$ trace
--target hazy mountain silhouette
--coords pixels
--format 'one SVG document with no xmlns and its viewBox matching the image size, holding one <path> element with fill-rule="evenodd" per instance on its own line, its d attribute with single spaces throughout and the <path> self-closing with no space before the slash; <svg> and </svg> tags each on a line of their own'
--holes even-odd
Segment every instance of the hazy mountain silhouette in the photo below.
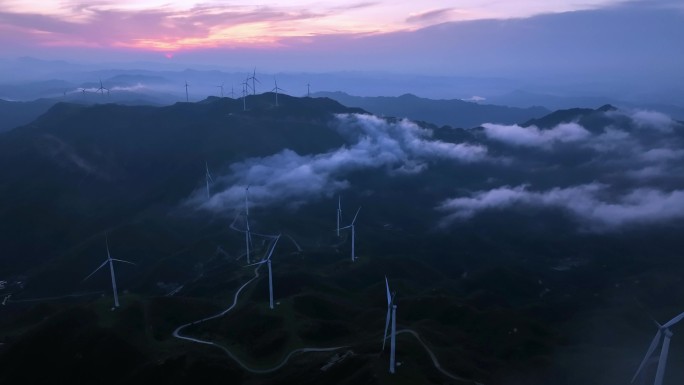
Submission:
<svg viewBox="0 0 684 385">
<path fill-rule="evenodd" d="M 0 140 L 0 163 L 4 169 L 0 195 L 7 197 L 7 209 L 0 214 L 3 229 L 0 243 L 14 244 L 13 249 L 24 250 L 27 263 L 33 257 L 44 256 L 49 251 L 31 240 L 36 231 L 42 231 L 46 238 L 66 247 L 91 228 L 105 225 L 115 218 L 126 218 L 150 206 L 165 203 L 174 205 L 196 187 L 198 177 L 203 175 L 205 162 L 214 167 L 249 157 L 266 156 L 286 148 L 305 154 L 321 152 L 344 144 L 342 139 L 336 132 L 325 127 L 333 113 L 361 111 L 345 107 L 330 99 L 300 99 L 279 95 L 280 108 L 274 108 L 274 93 L 247 97 L 248 110 L 244 112 L 242 100 L 211 98 L 199 103 L 178 103 L 169 107 L 130 106 L 107 104 L 88 106 L 59 102 L 34 122 L 5 133 Z M 75 225 L 79 230 L 58 225 L 76 219 Z M 52 250 L 61 248 L 52 243 Z"/>
<path fill-rule="evenodd" d="M 524 121 L 547 114 L 549 110 L 541 107 L 517 108 L 469 102 L 457 99 L 445 100 L 437 100 L 421 98 L 411 94 L 407 94 L 397 97 L 364 97 L 352 96 L 342 92 L 321 92 L 314 95 L 328 97 L 350 107 L 358 107 L 381 116 L 389 116 L 429 122 L 439 125 L 447 125 L 455 127 L 473 127 L 486 122 L 510 124 Z"/>
<path fill-rule="evenodd" d="M 29 123 L 47 111 L 56 102 L 48 99 L 41 99 L 30 102 L 11 102 L 0 99 L 0 133 L 25 124 Z"/>
</svg>

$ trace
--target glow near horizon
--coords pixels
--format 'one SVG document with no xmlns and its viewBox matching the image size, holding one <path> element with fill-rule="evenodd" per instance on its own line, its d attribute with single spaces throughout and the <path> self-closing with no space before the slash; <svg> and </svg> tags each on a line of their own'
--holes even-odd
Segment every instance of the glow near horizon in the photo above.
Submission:
<svg viewBox="0 0 684 385">
<path fill-rule="evenodd" d="M 324 35 L 363 35 L 413 30 L 445 22 L 456 21 L 526 17 L 538 14 L 597 8 L 617 3 L 619 0 L 566 0 L 552 3 L 546 0 L 508 1 L 464 0 L 456 2 L 445 0 L 396 0 L 364 1 L 352 3 L 340 0 L 318 2 L 290 0 L 269 4 L 251 5 L 224 0 L 190 1 L 157 0 L 139 1 L 61 1 L 39 0 L 30 2 L 6 0 L 0 4 L 0 32 L 10 33 L 22 41 L 37 48 L 44 46 L 123 48 L 168 52 L 207 48 L 234 48 L 247 46 L 268 48 L 286 46 L 286 38 L 299 38 L 298 43 L 306 43 L 306 39 Z"/>
</svg>

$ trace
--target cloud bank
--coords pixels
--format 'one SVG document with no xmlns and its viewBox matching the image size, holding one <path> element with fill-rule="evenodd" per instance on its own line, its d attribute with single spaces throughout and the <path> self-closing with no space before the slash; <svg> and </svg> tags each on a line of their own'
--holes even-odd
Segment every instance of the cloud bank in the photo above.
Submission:
<svg viewBox="0 0 684 385">
<path fill-rule="evenodd" d="M 503 144 L 504 155 L 514 160 L 513 167 L 526 167 L 529 171 L 520 182 L 487 189 L 485 185 L 468 194 L 444 200 L 435 209 L 445 214 L 442 225 L 470 219 L 482 212 L 490 210 L 518 209 L 526 207 L 563 209 L 570 214 L 586 229 L 597 230 L 619 229 L 627 226 L 667 221 L 684 217 L 684 178 L 678 177 L 682 173 L 684 154 L 681 132 L 684 127 L 666 115 L 655 111 L 594 111 L 590 120 L 594 127 L 590 130 L 582 126 L 578 121 L 559 124 L 549 129 L 543 129 L 533 126 L 483 124 L 485 140 Z M 529 148 L 540 148 L 543 152 L 530 152 Z M 556 151 L 560 143 L 564 144 L 562 152 Z M 597 126 L 596 122 L 602 122 L 603 126 Z"/>
<path fill-rule="evenodd" d="M 347 176 L 356 171 L 374 169 L 385 169 L 389 174 L 404 173 L 417 173 L 426 169 L 431 162 L 442 160 L 453 161 L 462 164 L 487 160 L 486 148 L 478 145 L 449 143 L 431 139 L 432 132 L 406 120 L 391 122 L 371 115 L 353 114 L 339 114 L 332 127 L 345 137 L 350 144 L 329 152 L 312 155 L 300 155 L 288 149 L 264 158 L 253 158 L 231 165 L 228 175 L 217 178 L 214 188 L 219 190 L 207 200 L 206 194 L 199 190 L 193 196 L 190 203 L 202 210 L 225 211 L 243 207 L 245 188 L 249 185 L 250 201 L 254 206 L 266 206 L 276 204 L 295 206 L 333 194 L 350 186 Z"/>
<path fill-rule="evenodd" d="M 668 220 L 684 218 L 684 190 L 667 191 L 650 188 L 641 188 L 621 194 L 613 195 L 606 184 L 592 183 L 573 187 L 552 189 L 544 191 L 531 191 L 527 186 L 501 187 L 487 191 L 478 191 L 470 196 L 450 199 L 439 205 L 438 209 L 448 214 L 443 223 L 447 224 L 459 220 L 466 220 L 485 210 L 532 207 L 551 207 L 564 209 L 594 230 L 613 229 L 636 224 L 646 224 Z"/>
<path fill-rule="evenodd" d="M 511 145 L 543 148 L 550 149 L 553 144 L 557 143 L 576 142 L 587 139 L 592 134 L 577 123 L 572 122 L 560 124 L 552 129 L 542 130 L 534 126 L 526 127 L 522 127 L 518 125 L 503 125 L 488 123 L 483 124 L 484 131 L 488 138 Z"/>
</svg>

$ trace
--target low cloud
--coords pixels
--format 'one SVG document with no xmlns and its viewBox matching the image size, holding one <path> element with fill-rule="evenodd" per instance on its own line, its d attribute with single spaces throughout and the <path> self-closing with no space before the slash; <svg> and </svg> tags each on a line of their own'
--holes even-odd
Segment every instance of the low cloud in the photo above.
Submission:
<svg viewBox="0 0 684 385">
<path fill-rule="evenodd" d="M 536 126 L 524 127 L 517 125 L 505 125 L 486 123 L 482 125 L 486 136 L 490 139 L 508 144 L 517 146 L 534 147 L 549 149 L 556 143 L 578 142 L 586 139 L 591 136 L 590 132 L 580 125 L 576 123 L 563 123 L 551 129 L 540 129 Z"/>
<path fill-rule="evenodd" d="M 676 219 L 684 218 L 684 191 L 676 190 L 668 192 L 651 188 L 639 188 L 622 194 L 613 194 L 607 185 L 595 183 L 565 188 L 555 188 L 544 191 L 532 191 L 525 185 L 513 187 L 506 186 L 486 191 L 475 192 L 469 196 L 450 199 L 438 206 L 439 210 L 448 213 L 442 224 L 444 225 L 460 220 L 466 220 L 485 210 L 504 209 L 527 206 L 560 208 L 567 211 L 590 229 L 597 231 L 615 229 L 630 225 L 648 224 Z"/>
<path fill-rule="evenodd" d="M 229 174 L 217 179 L 218 191 L 207 200 L 205 193 L 197 191 L 191 199 L 191 204 L 202 209 L 214 211 L 232 210 L 243 205 L 245 187 L 250 186 L 250 200 L 255 206 L 266 206 L 273 204 L 300 205 L 308 201 L 331 195 L 350 186 L 347 176 L 354 171 L 385 168 L 389 173 L 418 173 L 427 168 L 432 161 L 449 160 L 464 163 L 483 161 L 487 158 L 486 148 L 477 145 L 449 143 L 430 139 L 433 132 L 407 120 L 392 122 L 370 115 L 354 114 L 341 114 L 336 117 L 333 127 L 351 143 L 334 151 L 313 155 L 300 155 L 288 149 L 267 157 L 250 159 L 231 165 Z"/>
<path fill-rule="evenodd" d="M 677 123 L 669 116 L 659 112 L 644 110 L 638 110 L 631 113 L 629 116 L 639 128 L 653 129 L 665 132 L 670 132 Z"/>
</svg>

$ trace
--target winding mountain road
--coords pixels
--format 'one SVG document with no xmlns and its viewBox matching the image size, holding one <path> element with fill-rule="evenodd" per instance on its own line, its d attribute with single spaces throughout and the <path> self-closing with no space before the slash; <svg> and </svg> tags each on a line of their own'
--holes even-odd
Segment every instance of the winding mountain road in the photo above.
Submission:
<svg viewBox="0 0 684 385">
<path fill-rule="evenodd" d="M 346 348 L 349 346 L 342 346 L 322 348 L 308 347 L 294 350 L 287 354 L 280 363 L 270 368 L 262 369 L 256 369 L 248 366 L 227 348 L 217 343 L 211 341 L 185 336 L 181 334 L 182 330 L 190 326 L 205 322 L 214 319 L 222 317 L 237 306 L 238 297 L 245 287 L 259 277 L 259 268 L 263 265 L 258 265 L 254 270 L 255 275 L 241 286 L 236 292 L 234 296 L 234 300 L 230 307 L 217 314 L 195 321 L 179 326 L 174 330 L 173 335 L 176 338 L 196 343 L 213 346 L 222 350 L 234 361 L 245 370 L 251 373 L 258 374 L 264 374 L 274 372 L 282 368 L 289 361 L 291 357 L 297 354 L 311 352 L 327 352 Z"/>
<path fill-rule="evenodd" d="M 226 309 L 219 313 L 205 318 L 181 325 L 174 330 L 173 335 L 176 338 L 191 342 L 213 346 L 221 350 L 241 367 L 248 372 L 255 374 L 265 374 L 274 372 L 280 369 L 288 363 L 292 356 L 303 353 L 314 352 L 327 352 L 339 350 L 345 348 L 349 348 L 349 346 L 339 346 L 322 348 L 310 347 L 296 349 L 287 354 L 278 364 L 272 367 L 264 369 L 257 369 L 250 367 L 227 348 L 217 343 L 210 341 L 187 336 L 181 334 L 182 330 L 188 327 L 214 319 L 222 317 L 234 309 L 237 304 L 239 296 L 244 289 L 248 285 L 259 277 L 259 270 L 262 265 L 257 265 L 254 270 L 254 276 L 242 285 L 238 289 L 234 295 L 233 303 Z M 483 384 L 450 373 L 443 369 L 436 356 L 432 350 L 427 345 L 416 331 L 409 329 L 402 329 L 397 331 L 397 334 L 409 334 L 415 337 L 429 355 L 436 369 L 446 376 L 457 381 L 472 383 L 479 385 Z"/>
<path fill-rule="evenodd" d="M 421 338 L 419 334 L 415 331 L 411 329 L 401 329 L 396 332 L 396 334 L 409 334 L 415 337 L 429 355 L 436 369 L 446 376 L 452 379 L 459 381 L 473 383 L 477 385 L 484 385 L 480 383 L 473 380 L 464 378 L 450 373 L 443 369 L 434 353 Z"/>
</svg>

